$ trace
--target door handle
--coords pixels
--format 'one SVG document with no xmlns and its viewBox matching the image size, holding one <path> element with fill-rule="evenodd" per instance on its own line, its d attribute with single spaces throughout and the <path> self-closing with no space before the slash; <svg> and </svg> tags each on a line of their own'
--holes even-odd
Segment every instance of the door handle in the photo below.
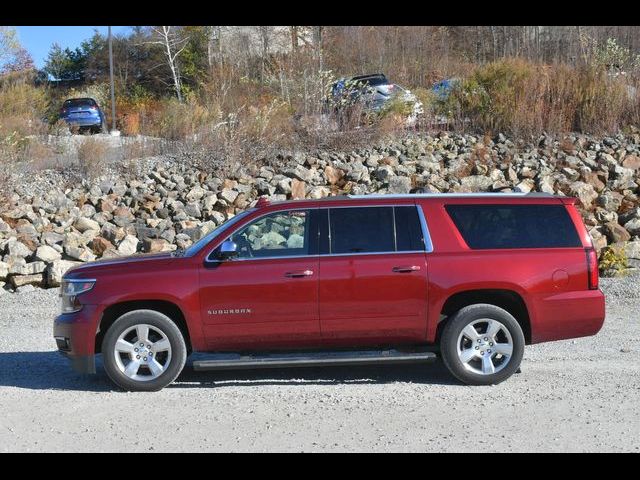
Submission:
<svg viewBox="0 0 640 480">
<path fill-rule="evenodd" d="M 315 273 L 311 270 L 303 270 L 301 271 L 295 271 L 287 272 L 283 275 L 286 277 L 293 278 L 297 278 L 311 276 Z"/>
<path fill-rule="evenodd" d="M 411 272 L 418 271 L 420 270 L 420 266 L 412 265 L 410 266 L 397 266 L 393 267 L 392 271 L 395 273 L 407 273 Z"/>
</svg>

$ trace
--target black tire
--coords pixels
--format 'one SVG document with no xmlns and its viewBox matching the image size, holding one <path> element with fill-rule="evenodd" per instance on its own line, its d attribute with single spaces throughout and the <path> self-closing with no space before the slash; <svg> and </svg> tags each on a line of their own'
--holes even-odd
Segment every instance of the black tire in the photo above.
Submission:
<svg viewBox="0 0 640 480">
<path fill-rule="evenodd" d="M 490 385 L 500 383 L 508 378 L 519 369 L 524 352 L 525 340 L 522 329 L 514 317 L 507 311 L 494 305 L 488 304 L 475 304 L 463 308 L 454 314 L 447 322 L 442 333 L 440 342 L 441 356 L 448 370 L 460 381 L 469 385 Z M 508 330 L 512 340 L 512 353 L 509 359 L 498 372 L 484 374 L 475 372 L 467 368 L 458 355 L 458 343 L 462 330 L 475 321 L 481 319 L 497 320 Z"/>
<path fill-rule="evenodd" d="M 136 310 L 127 313 L 118 318 L 105 334 L 102 344 L 103 361 L 105 370 L 110 379 L 119 387 L 128 391 L 157 391 L 172 383 L 176 379 L 183 369 L 186 361 L 187 349 L 182 333 L 176 324 L 167 316 L 157 311 L 151 310 Z M 115 346 L 120 335 L 132 327 L 142 324 L 146 324 L 157 328 L 167 336 L 171 349 L 171 356 L 163 372 L 156 379 L 142 381 L 129 378 L 120 368 L 116 359 Z"/>
</svg>

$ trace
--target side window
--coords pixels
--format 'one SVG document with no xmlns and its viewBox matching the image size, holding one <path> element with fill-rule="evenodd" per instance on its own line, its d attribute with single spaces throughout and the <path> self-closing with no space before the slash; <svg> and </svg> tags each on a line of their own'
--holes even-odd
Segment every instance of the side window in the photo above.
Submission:
<svg viewBox="0 0 640 480">
<path fill-rule="evenodd" d="M 446 205 L 445 208 L 469 247 L 473 249 L 526 248 L 548 248 L 581 247 L 581 242 L 574 225 L 564 205 L 525 205 L 521 204 L 513 205 L 467 205 L 457 204 L 455 205 Z"/>
<path fill-rule="evenodd" d="M 420 251 L 425 250 L 425 245 L 420 221 L 416 206 L 397 206 L 395 210 L 396 236 L 397 251 Z"/>
<path fill-rule="evenodd" d="M 353 208 L 329 208 L 329 217 L 330 249 L 332 254 L 391 252 L 395 251 L 393 207 L 357 207 Z"/>
<path fill-rule="evenodd" d="M 293 211 L 276 212 L 259 218 L 231 235 L 230 239 L 237 244 L 239 253 L 238 258 L 256 258 L 278 256 L 300 256 L 314 254 L 311 244 L 315 239 L 311 232 L 311 215 L 309 210 L 291 210 Z"/>
</svg>

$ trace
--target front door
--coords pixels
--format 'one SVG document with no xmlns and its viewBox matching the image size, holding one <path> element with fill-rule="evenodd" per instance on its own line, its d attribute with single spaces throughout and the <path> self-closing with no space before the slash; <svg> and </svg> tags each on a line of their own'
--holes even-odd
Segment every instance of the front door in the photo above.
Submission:
<svg viewBox="0 0 640 480">
<path fill-rule="evenodd" d="M 332 208 L 328 211 L 329 252 L 320 257 L 320 316 L 322 333 L 325 344 L 342 345 L 365 345 L 421 342 L 426 338 L 427 304 L 427 267 L 425 250 L 419 218 L 415 205 L 405 206 L 396 206 Z"/>
<path fill-rule="evenodd" d="M 318 228 L 314 210 L 291 210 L 267 214 L 258 218 L 231 234 L 229 238 L 238 245 L 238 257 L 225 261 L 215 261 L 215 251 L 201 268 L 200 279 L 201 312 L 205 337 L 210 350 L 260 349 L 310 346 L 319 343 L 320 333 L 318 310 L 318 278 L 319 261 L 317 253 Z"/>
</svg>

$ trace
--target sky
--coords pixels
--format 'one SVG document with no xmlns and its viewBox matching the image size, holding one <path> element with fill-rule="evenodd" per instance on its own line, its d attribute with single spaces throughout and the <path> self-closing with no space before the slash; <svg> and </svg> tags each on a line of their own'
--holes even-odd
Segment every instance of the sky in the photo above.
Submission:
<svg viewBox="0 0 640 480">
<path fill-rule="evenodd" d="M 21 45 L 32 55 L 36 68 L 42 68 L 45 62 L 52 44 L 57 42 L 63 48 L 67 48 L 73 49 L 79 46 L 81 42 L 91 37 L 96 29 L 101 34 L 107 35 L 108 26 L 17 26 L 16 28 Z M 130 27 L 124 26 L 112 26 L 112 34 L 126 33 Z"/>
</svg>

